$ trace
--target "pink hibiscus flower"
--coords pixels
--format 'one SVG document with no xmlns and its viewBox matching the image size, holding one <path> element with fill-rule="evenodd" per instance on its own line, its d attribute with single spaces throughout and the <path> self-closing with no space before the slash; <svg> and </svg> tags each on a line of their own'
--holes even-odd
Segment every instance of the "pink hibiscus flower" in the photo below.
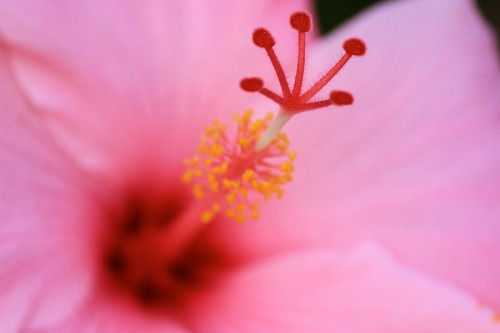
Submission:
<svg viewBox="0 0 500 333">
<path fill-rule="evenodd" d="M 0 199 L 0 332 L 475 332 L 500 332 L 494 313 L 500 309 L 499 224 L 500 165 L 498 119 L 500 75 L 492 39 L 473 4 L 467 0 L 422 0 L 390 3 L 372 10 L 323 40 L 310 39 L 306 74 L 318 76 L 340 56 L 343 40 L 360 35 L 370 47 L 366 56 L 344 70 L 333 86 L 355 93 L 355 105 L 348 109 L 320 111 L 296 117 L 288 126 L 293 148 L 299 152 L 294 181 L 287 185 L 284 199 L 262 206 L 259 221 L 242 225 L 221 218 L 199 228 L 200 203 L 180 181 L 183 159 L 193 154 L 204 125 L 216 118 L 227 120 L 234 113 L 253 107 L 259 113 L 274 106 L 240 90 L 237 82 L 246 75 L 270 76 L 269 63 L 248 37 L 256 26 L 266 26 L 277 39 L 277 53 L 283 58 L 295 58 L 296 36 L 286 23 L 291 12 L 310 9 L 306 3 L 278 1 L 161 2 L 83 1 L 79 2 L 15 0 L 0 3 L 0 96 Z M 190 225 L 201 230 L 187 240 Z M 170 250 L 181 238 L 183 246 Z"/>
</svg>

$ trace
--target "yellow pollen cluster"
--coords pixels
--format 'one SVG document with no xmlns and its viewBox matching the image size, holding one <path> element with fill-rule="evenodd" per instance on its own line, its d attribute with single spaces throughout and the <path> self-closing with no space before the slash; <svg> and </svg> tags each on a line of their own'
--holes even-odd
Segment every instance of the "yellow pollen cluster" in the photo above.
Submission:
<svg viewBox="0 0 500 333">
<path fill-rule="evenodd" d="M 260 150 L 255 149 L 256 144 L 262 134 L 270 124 L 273 117 L 271 112 L 263 119 L 252 121 L 253 112 L 249 110 L 240 115 L 235 115 L 233 119 L 237 126 L 235 135 L 229 136 L 227 132 L 227 127 L 216 120 L 210 125 L 205 128 L 205 132 L 201 139 L 197 154 L 193 157 L 184 161 L 186 169 L 182 176 L 182 181 L 187 184 L 192 184 L 192 192 L 195 197 L 207 201 L 207 209 L 201 214 L 201 220 L 206 223 L 211 222 L 216 215 L 221 213 L 241 223 L 245 222 L 249 216 L 256 220 L 259 216 L 259 210 L 261 198 L 267 201 L 273 197 L 281 198 L 283 194 L 282 185 L 292 180 L 293 164 L 296 155 L 295 151 L 289 151 L 289 141 L 285 133 L 279 133 L 268 146 Z"/>
</svg>

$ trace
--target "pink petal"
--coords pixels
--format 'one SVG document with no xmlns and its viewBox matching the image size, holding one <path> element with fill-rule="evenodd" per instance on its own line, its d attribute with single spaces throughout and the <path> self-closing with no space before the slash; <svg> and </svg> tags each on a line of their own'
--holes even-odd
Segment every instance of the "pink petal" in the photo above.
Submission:
<svg viewBox="0 0 500 333">
<path fill-rule="evenodd" d="M 75 316 L 64 322 L 41 331 L 37 331 L 37 333 L 72 333 L 76 332 L 81 333 L 138 333 L 136 332 L 159 333 L 183 333 L 192 332 L 182 327 L 180 323 L 175 321 L 170 314 L 154 315 L 144 313 L 137 309 L 131 307 L 127 308 L 120 304 L 114 304 L 101 297 L 103 295 L 98 295 L 89 301 Z"/>
<path fill-rule="evenodd" d="M 308 72 L 313 76 L 322 72 L 341 52 L 342 41 L 355 35 L 364 39 L 369 47 L 366 56 L 353 59 L 331 86 L 350 91 L 355 95 L 355 106 L 300 115 L 290 122 L 292 144 L 299 153 L 294 183 L 287 188 L 284 201 L 270 204 L 261 221 L 243 230 L 236 226 L 228 246 L 240 247 L 242 252 L 264 253 L 302 244 L 349 246 L 361 238 L 375 238 L 396 253 L 401 259 L 464 287 L 485 302 L 500 310 L 500 222 L 500 157 L 498 153 L 500 138 L 498 115 L 500 80 L 498 60 L 492 37 L 471 1 L 442 1 L 424 0 L 387 3 L 367 13 L 316 46 L 310 55 Z"/>
<path fill-rule="evenodd" d="M 424 276 L 417 272 L 399 265 L 378 248 L 371 246 L 364 246 L 344 256 L 327 251 L 307 251 L 276 258 L 238 271 L 219 289 L 207 295 L 205 302 L 200 303 L 192 318 L 195 332 L 299 332 L 378 333 L 399 332 L 416 333 L 433 332 L 475 333 L 498 332 L 499 324 L 494 322 L 491 312 L 477 304 L 476 300 L 439 281 Z"/>
<path fill-rule="evenodd" d="M 282 50 L 295 49 L 294 34 L 289 32 L 288 15 L 294 10 L 308 8 L 306 0 L 294 2 L 261 0 L 244 2 L 220 1 L 216 3 L 196 2 L 142 1 L 136 4 L 117 1 L 39 2 L 20 0 L 0 7 L 0 26 L 8 47 L 16 78 L 46 122 L 59 144 L 87 169 L 96 172 L 106 172 L 105 176 L 110 177 L 135 172 L 145 173 L 157 169 L 171 168 L 193 152 L 204 124 L 221 114 L 241 112 L 249 107 L 254 96 L 240 91 L 239 80 L 243 76 L 260 74 L 270 69 L 265 54 L 251 43 L 251 34 L 256 25 L 265 25 L 282 38 Z"/>
<path fill-rule="evenodd" d="M 0 313 L 0 332 L 17 332 L 52 324 L 73 313 L 89 291 L 93 278 L 90 248 L 94 208 L 90 205 L 88 185 L 46 134 L 43 127 L 33 116 L 33 111 L 13 81 L 6 63 L 5 49 L 2 45 L 0 53 L 0 70 L 2 74 L 0 81 L 0 187 Z"/>
</svg>

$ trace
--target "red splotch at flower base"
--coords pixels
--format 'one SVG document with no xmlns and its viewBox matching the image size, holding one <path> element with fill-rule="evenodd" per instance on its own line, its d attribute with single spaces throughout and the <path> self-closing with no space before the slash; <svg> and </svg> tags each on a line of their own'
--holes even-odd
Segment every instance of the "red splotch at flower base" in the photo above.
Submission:
<svg viewBox="0 0 500 333">
<path fill-rule="evenodd" d="M 1 203 L 0 332 L 277 332 L 368 332 L 497 332 L 492 311 L 499 308 L 497 254 L 498 182 L 498 159 L 492 142 L 497 142 L 498 66 L 482 23 L 469 1 L 405 1 L 378 8 L 325 40 L 311 42 L 304 84 L 339 57 L 338 46 L 350 36 L 361 36 L 371 48 L 363 60 L 342 72 L 335 84 L 357 96 L 351 111 L 324 110 L 301 116 L 288 127 L 293 147 L 300 154 L 295 163 L 295 173 L 283 199 L 263 205 L 258 221 L 241 225 L 221 217 L 208 225 L 198 222 L 203 209 L 180 181 L 183 158 L 192 154 L 204 126 L 215 118 L 225 119 L 248 108 L 268 110 L 251 95 L 239 91 L 237 81 L 249 72 L 267 78 L 269 69 L 245 38 L 255 26 L 266 26 L 277 38 L 276 50 L 284 60 L 295 55 L 296 42 L 285 22 L 289 13 L 308 8 L 290 8 L 291 3 L 228 2 L 195 6 L 141 2 L 137 5 L 110 2 L 60 3 L 14 1 L 0 5 L 1 48 L 0 151 Z"/>
</svg>

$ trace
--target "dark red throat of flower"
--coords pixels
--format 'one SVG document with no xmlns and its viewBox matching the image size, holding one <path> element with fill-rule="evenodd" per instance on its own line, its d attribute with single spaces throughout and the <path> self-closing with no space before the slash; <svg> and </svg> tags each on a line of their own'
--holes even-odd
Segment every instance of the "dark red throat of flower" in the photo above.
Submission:
<svg viewBox="0 0 500 333">
<path fill-rule="evenodd" d="M 311 30 L 312 24 L 310 16 L 304 12 L 297 12 L 291 15 L 290 22 L 292 28 L 298 31 L 298 58 L 297 67 L 294 84 L 291 90 L 281 64 L 274 50 L 275 41 L 269 31 L 263 28 L 256 29 L 253 34 L 253 41 L 257 46 L 265 49 L 270 59 L 279 80 L 282 92 L 281 96 L 273 91 L 264 86 L 264 81 L 258 77 L 251 77 L 242 79 L 240 83 L 241 88 L 248 92 L 258 92 L 279 104 L 286 112 L 295 113 L 317 109 L 333 105 L 339 106 L 353 104 L 353 97 L 349 92 L 335 90 L 330 93 L 329 99 L 311 102 L 310 100 L 342 69 L 352 56 L 361 56 L 365 54 L 366 50 L 365 44 L 362 40 L 355 38 L 347 39 L 342 46 L 346 53 L 342 57 L 330 70 L 311 87 L 302 94 L 303 77 L 304 77 L 306 41 L 305 34 Z"/>
</svg>

